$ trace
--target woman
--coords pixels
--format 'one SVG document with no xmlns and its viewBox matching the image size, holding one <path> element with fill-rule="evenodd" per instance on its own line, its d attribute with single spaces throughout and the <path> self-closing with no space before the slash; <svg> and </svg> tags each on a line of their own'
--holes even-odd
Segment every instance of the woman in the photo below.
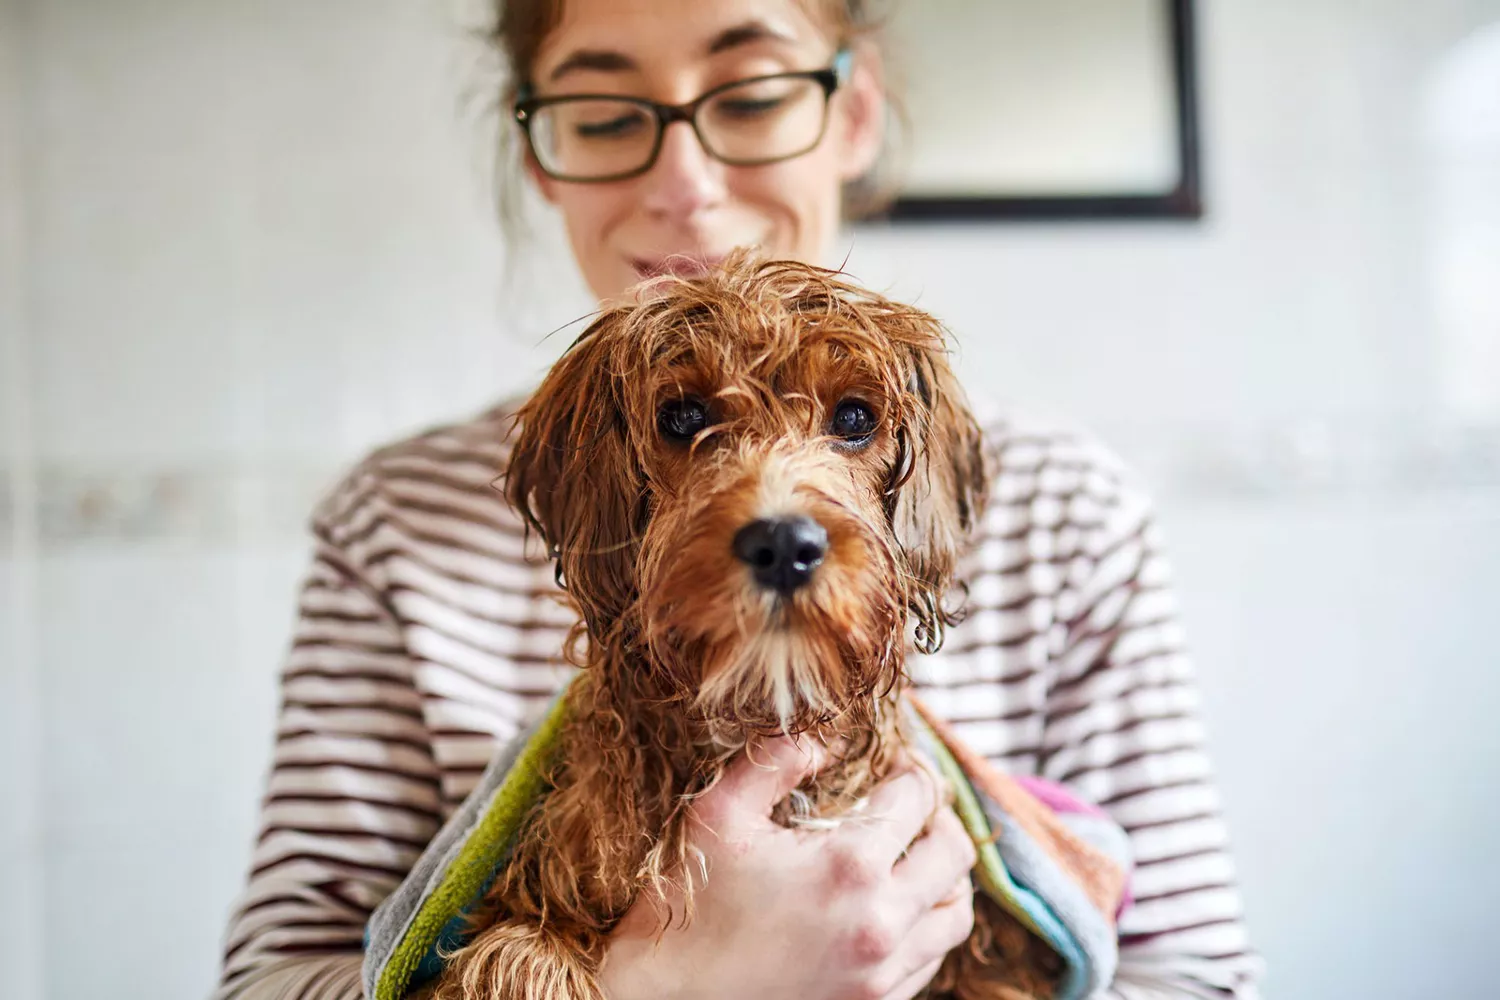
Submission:
<svg viewBox="0 0 1500 1000">
<path fill-rule="evenodd" d="M 251 877 L 227 934 L 222 998 L 357 997 L 362 926 L 475 782 L 496 743 L 531 719 L 564 680 L 558 653 L 569 619 L 544 561 L 524 556 L 520 523 L 490 486 L 504 459 L 504 408 L 380 451 L 358 467 L 314 515 L 316 553 L 288 666 L 275 762 Z M 1009 769 L 1061 780 L 1107 808 L 1133 837 L 1137 901 L 1121 924 L 1122 969 L 1114 990 L 1122 997 L 1251 997 L 1258 963 L 1246 946 L 1223 828 L 1194 710 L 1196 698 L 1149 509 L 1111 460 L 1083 440 L 1003 424 L 989 428 L 999 470 L 993 507 L 968 570 L 973 610 L 941 655 L 914 665 L 915 681 L 972 745 Z M 772 256 L 820 262 L 832 246 L 846 193 L 876 166 L 885 114 L 878 50 L 861 0 L 520 0 L 505 4 L 496 37 L 521 84 L 513 94 L 529 178 L 562 216 L 580 271 L 602 302 L 659 271 L 699 271 L 736 246 L 756 244 Z M 602 977 L 610 997 L 912 997 L 969 929 L 971 847 L 950 813 L 904 853 L 935 792 L 920 771 L 892 778 L 871 806 L 887 823 L 794 834 L 769 822 L 769 809 L 819 763 L 786 741 L 769 747 L 773 768 L 742 767 L 696 806 L 713 877 L 698 898 L 699 918 L 655 941 L 653 913 L 632 910 L 613 939 Z"/>
</svg>

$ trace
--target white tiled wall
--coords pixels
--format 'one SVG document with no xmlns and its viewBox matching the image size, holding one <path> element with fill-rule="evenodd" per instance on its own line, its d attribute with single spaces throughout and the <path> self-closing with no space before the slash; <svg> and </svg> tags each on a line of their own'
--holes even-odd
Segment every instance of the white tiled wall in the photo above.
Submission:
<svg viewBox="0 0 1500 1000">
<path fill-rule="evenodd" d="M 0 898 L 0 960 L 10 997 L 58 1000 L 102 996 L 187 1000 L 208 990 L 224 911 L 245 867 L 302 547 L 297 527 L 319 489 L 361 449 L 415 426 L 460 414 L 528 383 L 562 341 L 543 336 L 587 307 L 549 229 L 506 265 L 490 221 L 482 102 L 462 93 L 486 80 L 447 3 L 261 0 L 0 0 L 0 500 L 0 802 Z M 1256 940 L 1271 961 L 1276 997 L 1490 997 L 1484 935 L 1500 872 L 1493 857 L 1500 741 L 1489 722 L 1500 699 L 1491 634 L 1500 552 L 1500 438 L 1492 425 L 1463 425 L 1446 389 L 1444 309 L 1433 288 L 1433 162 L 1422 135 L 1423 95 L 1445 52 L 1500 14 L 1497 0 L 1276 0 L 1202 6 L 1211 216 L 1204 224 L 857 230 L 850 268 L 940 313 L 958 333 L 972 389 L 1055 409 L 1104 431 L 1156 482 L 1177 563 Z"/>
<path fill-rule="evenodd" d="M 41 996 L 42 849 L 41 814 L 36 801 L 37 772 L 35 724 L 36 702 L 32 687 L 33 656 L 27 641 L 29 629 L 24 618 L 32 604 L 23 600 L 22 586 L 29 582 L 13 558 L 0 555 L 0 762 L 0 852 L 0 963 L 14 975 L 11 988 L 20 996 L 29 998 Z"/>
<path fill-rule="evenodd" d="M 1500 865 L 1488 857 L 1500 808 L 1486 791 L 1500 779 L 1500 731 L 1491 720 L 1500 700 L 1490 633 L 1500 561 L 1500 493 L 1354 504 L 1168 504 L 1165 513 L 1201 674 L 1210 736 L 1228 800 L 1236 853 L 1256 941 L 1273 964 L 1269 996 L 1303 998 L 1493 997 L 1493 972 L 1484 954 L 1500 884 Z"/>
<path fill-rule="evenodd" d="M 287 621 L 289 585 L 301 559 L 293 546 L 252 551 L 237 547 L 115 542 L 81 546 L 46 557 L 40 582 L 42 649 L 41 699 L 48 753 L 41 777 L 48 838 L 44 896 L 52 902 L 46 944 L 49 997 L 95 996 L 107 976 L 112 996 L 197 996 L 211 976 L 221 927 L 208 900 L 230 898 L 243 873 L 263 754 L 272 733 L 274 693 L 266 678 Z M 90 941 L 112 942 L 107 969 L 69 958 Z M 123 941 L 117 929 L 133 928 Z"/>
<path fill-rule="evenodd" d="M 28 385 L 27 337 L 23 335 L 26 231 L 22 215 L 22 178 L 19 148 L 23 103 L 20 85 L 18 12 L 12 4 L 0 3 L 0 967 L 10 971 L 8 989 L 25 998 L 41 994 L 42 971 L 40 922 L 42 843 L 35 754 L 37 744 L 34 637 L 35 530 L 25 508 L 32 506 L 31 478 L 23 469 L 33 464 L 27 415 Z"/>
</svg>

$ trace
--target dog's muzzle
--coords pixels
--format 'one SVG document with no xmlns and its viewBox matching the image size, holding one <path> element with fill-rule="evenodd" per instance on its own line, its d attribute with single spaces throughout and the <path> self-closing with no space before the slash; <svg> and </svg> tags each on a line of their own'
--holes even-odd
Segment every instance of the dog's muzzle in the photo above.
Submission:
<svg viewBox="0 0 1500 1000">
<path fill-rule="evenodd" d="M 758 585 L 786 597 L 809 582 L 826 555 L 828 547 L 828 534 L 821 524 L 806 515 L 754 520 L 742 528 L 734 536 L 733 549 L 736 557 L 748 566 Z"/>
</svg>

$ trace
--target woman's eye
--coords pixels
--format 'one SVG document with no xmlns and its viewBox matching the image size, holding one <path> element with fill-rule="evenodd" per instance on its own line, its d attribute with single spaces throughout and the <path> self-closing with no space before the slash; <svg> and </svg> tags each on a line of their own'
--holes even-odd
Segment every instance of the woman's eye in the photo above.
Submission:
<svg viewBox="0 0 1500 1000">
<path fill-rule="evenodd" d="M 577 135 L 580 139 L 603 139 L 627 137 L 641 130 L 643 122 L 640 116 L 632 114 L 594 121 L 580 121 L 575 127 Z"/>
<path fill-rule="evenodd" d="M 838 405 L 834 412 L 831 423 L 831 433 L 835 436 L 852 443 L 862 442 L 873 434 L 877 426 L 877 420 L 872 410 L 864 403 L 853 400 L 845 400 Z"/>
<path fill-rule="evenodd" d="M 723 117 L 731 119 L 752 119 L 774 113 L 786 103 L 786 98 L 777 96 L 757 99 L 741 98 L 721 101 L 716 109 Z"/>
<path fill-rule="evenodd" d="M 707 408 L 702 401 L 690 398 L 667 401 L 662 404 L 658 412 L 658 428 L 665 438 L 681 443 L 690 443 L 701 432 L 709 426 L 709 416 Z"/>
</svg>

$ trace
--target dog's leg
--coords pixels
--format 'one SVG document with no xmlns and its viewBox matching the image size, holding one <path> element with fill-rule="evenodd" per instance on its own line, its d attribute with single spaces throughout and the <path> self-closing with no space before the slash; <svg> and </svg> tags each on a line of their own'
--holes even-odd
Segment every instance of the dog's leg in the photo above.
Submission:
<svg viewBox="0 0 1500 1000">
<path fill-rule="evenodd" d="M 606 1000 L 597 983 L 598 958 L 586 942 L 530 922 L 507 920 L 491 926 L 454 957 L 432 994 L 432 1000 Z"/>
<path fill-rule="evenodd" d="M 975 895 L 975 924 L 968 941 L 948 955 L 941 970 L 924 996 L 929 1000 L 1048 1000 L 1054 995 L 1054 986 L 1062 970 L 1060 957 L 987 896 L 980 893 Z"/>
</svg>

